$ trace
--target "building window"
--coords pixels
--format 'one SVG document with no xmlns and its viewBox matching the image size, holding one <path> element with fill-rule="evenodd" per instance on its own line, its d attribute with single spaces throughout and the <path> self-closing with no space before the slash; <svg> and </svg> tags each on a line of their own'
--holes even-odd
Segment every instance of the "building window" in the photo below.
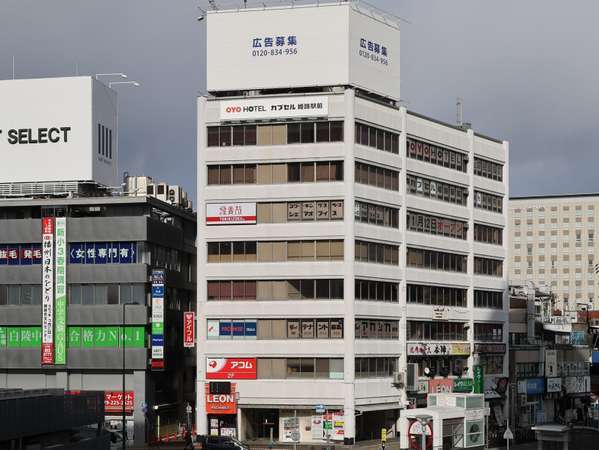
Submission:
<svg viewBox="0 0 599 450">
<path fill-rule="evenodd" d="M 408 211 L 407 214 L 407 229 L 411 231 L 415 231 L 455 238 L 465 240 L 467 235 L 467 223 L 457 220 L 444 218 L 436 216 Z"/>
<path fill-rule="evenodd" d="M 474 207 L 498 213 L 502 213 L 503 207 L 503 197 L 475 190 L 474 195 Z"/>
<path fill-rule="evenodd" d="M 302 241 L 246 241 L 224 242 L 211 242 L 207 243 L 208 251 L 208 263 L 247 262 L 268 262 L 291 261 L 338 260 L 343 260 L 343 240 L 306 240 Z"/>
<path fill-rule="evenodd" d="M 355 143 L 368 146 L 395 154 L 399 154 L 399 134 L 397 133 L 359 123 L 355 123 Z"/>
<path fill-rule="evenodd" d="M 474 223 L 474 240 L 479 242 L 496 245 L 503 245 L 503 229 L 491 226 Z"/>
<path fill-rule="evenodd" d="M 398 366 L 398 362 L 397 358 L 391 357 L 381 357 L 377 358 L 355 358 L 355 378 L 362 378 L 391 377 L 397 370 Z"/>
<path fill-rule="evenodd" d="M 466 273 L 467 271 L 467 256 L 463 255 L 436 251 L 413 248 L 407 248 L 407 265 L 413 267 L 435 270 L 439 270 Z"/>
<path fill-rule="evenodd" d="M 214 126 L 207 127 L 207 147 L 251 146 L 258 145 L 278 145 L 321 142 L 343 142 L 343 121 L 333 121 L 331 122 L 296 122 L 290 123 L 255 125 L 257 124 Z"/>
<path fill-rule="evenodd" d="M 257 204 L 257 223 L 282 223 L 300 221 L 320 221 L 343 220 L 344 216 L 343 204 L 343 200 L 330 201 L 324 200 L 322 201 L 307 201 L 289 202 L 261 203 Z"/>
<path fill-rule="evenodd" d="M 291 280 L 211 280 L 207 282 L 207 299 L 211 301 L 226 301 L 249 300 L 267 301 L 276 300 L 333 300 L 344 299 L 343 279 L 293 279 Z"/>
<path fill-rule="evenodd" d="M 467 330 L 464 326 L 465 322 L 440 322 L 407 320 L 407 340 L 412 341 L 463 341 L 467 340 Z"/>
<path fill-rule="evenodd" d="M 482 308 L 503 309 L 503 292 L 493 291 L 478 290 L 474 290 L 474 306 L 478 308 Z"/>
<path fill-rule="evenodd" d="M 503 325 L 500 323 L 474 323 L 474 340 L 478 341 L 493 342 L 503 342 Z"/>
<path fill-rule="evenodd" d="M 494 259 L 478 257 L 474 257 L 474 273 L 479 275 L 483 275 L 499 277 L 503 277 L 503 261 Z"/>
<path fill-rule="evenodd" d="M 476 157 L 474 159 L 474 174 L 480 176 L 484 177 L 501 182 L 503 178 L 503 165 L 480 158 Z"/>
<path fill-rule="evenodd" d="M 398 265 L 399 253 L 399 247 L 395 245 L 391 245 L 365 241 L 355 240 L 355 260 L 358 262 L 364 262 L 391 265 Z"/>
<path fill-rule="evenodd" d="M 422 196 L 446 202 L 464 206 L 467 204 L 468 188 L 434 180 L 410 174 L 407 174 L 407 187 L 410 194 Z"/>
<path fill-rule="evenodd" d="M 442 306 L 467 307 L 467 289 L 439 286 L 429 286 L 425 285 L 407 284 L 407 302 L 411 303 L 429 305 Z"/>
<path fill-rule="evenodd" d="M 355 162 L 355 182 L 358 183 L 389 190 L 398 191 L 399 189 L 399 172 L 397 171 L 359 162 Z"/>
<path fill-rule="evenodd" d="M 323 182 L 343 181 L 343 161 L 323 161 L 321 162 L 285 163 L 277 164 L 257 164 L 214 165 L 208 166 L 208 185 L 253 184 L 277 184 L 294 183 Z"/>
<path fill-rule="evenodd" d="M 358 201 L 356 200 L 354 209 L 356 222 L 364 223 L 393 228 L 399 228 L 399 210 L 400 209 Z"/>
<path fill-rule="evenodd" d="M 343 358 L 257 358 L 257 379 L 309 378 L 332 379 L 343 379 Z"/>
<path fill-rule="evenodd" d="M 415 139 L 408 136 L 406 145 L 407 147 L 407 157 L 438 165 L 462 172 L 466 172 L 468 158 L 466 154 Z"/>
<path fill-rule="evenodd" d="M 479 363 L 482 369 L 484 375 L 497 374 L 503 373 L 503 365 L 504 355 L 492 355 L 482 354 L 479 358 Z"/>
<path fill-rule="evenodd" d="M 399 302 L 398 288 L 398 284 L 394 282 L 388 282 L 359 279 L 355 279 L 355 300 L 377 301 L 390 302 Z"/>
</svg>

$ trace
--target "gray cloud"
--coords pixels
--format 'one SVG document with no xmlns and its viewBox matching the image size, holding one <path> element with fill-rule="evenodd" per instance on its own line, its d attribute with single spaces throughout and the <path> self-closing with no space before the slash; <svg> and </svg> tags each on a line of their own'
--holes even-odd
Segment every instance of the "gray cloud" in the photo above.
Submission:
<svg viewBox="0 0 599 450">
<path fill-rule="evenodd" d="M 476 131 L 511 141 L 511 194 L 516 195 L 599 190 L 595 169 L 599 164 L 597 120 L 599 116 L 599 95 L 597 85 L 599 33 L 594 21 L 599 15 L 599 4 L 590 0 L 565 3 L 552 0 L 511 0 L 491 1 L 469 0 L 371 0 L 373 4 L 410 20 L 402 25 L 402 96 L 410 109 L 450 122 L 455 121 L 455 100 L 458 95 L 465 100 L 465 120 L 472 122 Z M 2 0 L 0 52 L 0 78 L 10 78 L 12 54 L 16 57 L 17 78 L 73 75 L 77 64 L 81 74 L 122 71 L 142 83 L 142 88 L 120 88 L 120 120 L 121 170 L 146 174 L 180 185 L 195 194 L 195 98 L 204 85 L 205 24 L 196 22 L 198 2 L 193 0 L 109 0 L 97 1 L 55 0 L 48 2 L 29 0 Z"/>
</svg>

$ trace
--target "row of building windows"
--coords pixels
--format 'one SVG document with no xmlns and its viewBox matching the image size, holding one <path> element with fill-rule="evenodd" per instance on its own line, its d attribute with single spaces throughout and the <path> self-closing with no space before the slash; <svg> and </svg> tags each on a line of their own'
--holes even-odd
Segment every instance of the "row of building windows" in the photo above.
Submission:
<svg viewBox="0 0 599 450">
<path fill-rule="evenodd" d="M 464 206 L 467 204 L 468 188 L 421 177 L 407 173 L 407 189 L 410 194 L 418 195 L 446 202 Z"/>
<path fill-rule="evenodd" d="M 503 209 L 503 197 L 479 191 L 475 191 L 474 194 L 475 196 L 474 207 L 498 213 L 502 213 Z"/>
<path fill-rule="evenodd" d="M 343 358 L 257 358 L 257 379 L 284 379 L 288 378 L 329 379 L 343 379 L 344 375 L 344 363 Z"/>
<path fill-rule="evenodd" d="M 355 378 L 365 378 L 388 377 L 392 376 L 398 369 L 398 362 L 397 358 L 391 357 L 380 357 L 376 358 L 355 358 Z"/>
<path fill-rule="evenodd" d="M 499 277 L 503 277 L 503 261 L 494 259 L 478 257 L 474 257 L 474 273 L 479 275 L 483 275 Z"/>
<path fill-rule="evenodd" d="M 468 226 L 466 222 L 410 211 L 407 211 L 407 229 L 411 231 L 423 232 L 429 234 L 438 235 L 466 240 Z"/>
<path fill-rule="evenodd" d="M 399 189 L 399 172 L 397 171 L 377 166 L 359 162 L 355 162 L 355 182 L 358 183 L 380 188 L 389 190 L 398 191 Z"/>
<path fill-rule="evenodd" d="M 375 148 L 395 154 L 399 154 L 399 134 L 396 133 L 360 123 L 355 123 L 355 143 Z"/>
<path fill-rule="evenodd" d="M 355 299 L 358 300 L 392 302 L 399 302 L 398 284 L 393 282 L 388 282 L 359 279 L 355 279 Z"/>
<path fill-rule="evenodd" d="M 476 341 L 499 342 L 503 342 L 503 325 L 500 323 L 474 323 L 474 338 Z"/>
<path fill-rule="evenodd" d="M 466 172 L 468 159 L 466 154 L 445 148 L 408 137 L 407 140 L 407 155 L 408 157 L 456 170 L 462 172 Z"/>
<path fill-rule="evenodd" d="M 395 320 L 362 319 L 355 318 L 355 339 L 399 339 L 399 321 Z"/>
<path fill-rule="evenodd" d="M 443 252 L 431 250 L 427 250 L 415 248 L 407 248 L 407 265 L 412 267 L 423 268 L 433 270 L 439 270 L 466 273 L 467 271 L 467 256 L 463 255 Z"/>
<path fill-rule="evenodd" d="M 503 292 L 494 291 L 478 290 L 474 290 L 474 306 L 480 308 L 503 309 Z"/>
<path fill-rule="evenodd" d="M 399 257 L 399 247 L 394 245 L 356 240 L 355 243 L 355 262 L 364 262 L 391 265 L 398 265 Z"/>
<path fill-rule="evenodd" d="M 474 175 L 476 175 L 502 182 L 503 177 L 503 165 L 483 159 L 476 157 L 474 159 Z"/>
<path fill-rule="evenodd" d="M 262 203 L 257 204 L 257 223 L 280 223 L 302 221 L 320 221 L 343 220 L 344 216 L 344 204 L 343 200 L 337 200 L 331 201 L 324 200 L 320 201 L 306 201 Z"/>
<path fill-rule="evenodd" d="M 479 364 L 481 367 L 484 375 L 499 374 L 503 373 L 504 367 L 504 355 L 481 354 L 479 357 Z"/>
<path fill-rule="evenodd" d="M 430 340 L 431 341 L 463 341 L 467 340 L 467 330 L 464 322 L 441 322 L 421 321 L 407 320 L 407 340 L 412 341 Z"/>
<path fill-rule="evenodd" d="M 245 262 L 271 262 L 294 261 L 335 260 L 343 260 L 344 254 L 343 240 L 305 240 L 301 241 L 245 241 L 223 242 L 208 242 L 208 263 Z"/>
<path fill-rule="evenodd" d="M 481 242 L 496 245 L 503 245 L 503 229 L 486 225 L 474 223 L 474 241 Z"/>
<path fill-rule="evenodd" d="M 292 280 L 220 280 L 207 282 L 207 292 L 208 300 L 218 300 L 222 301 L 235 300 L 320 300 L 343 299 L 344 295 L 343 279 L 294 279 Z"/>
<path fill-rule="evenodd" d="M 278 145 L 323 142 L 343 142 L 344 130 L 343 121 L 296 122 L 280 124 L 248 125 L 236 125 L 212 126 L 207 128 L 208 147 L 250 146 L 257 145 Z"/>
<path fill-rule="evenodd" d="M 224 320 L 212 319 L 207 320 L 208 339 L 256 339 L 261 340 L 284 339 L 343 339 L 343 319 L 337 319 L 320 318 L 318 319 L 257 319 L 252 320 L 242 319 L 228 319 Z"/>
<path fill-rule="evenodd" d="M 442 306 L 467 307 L 467 290 L 465 289 L 449 287 L 408 284 L 407 287 L 407 302 L 412 303 L 430 305 Z"/>
<path fill-rule="evenodd" d="M 67 297 L 70 304 L 75 305 L 114 305 L 128 303 L 137 303 L 141 305 L 146 305 L 147 290 L 145 284 L 71 284 L 68 286 Z M 41 285 L 0 285 L 0 306 L 7 305 L 19 306 L 17 305 L 41 305 L 42 298 Z"/>
<path fill-rule="evenodd" d="M 393 228 L 399 228 L 399 209 L 386 206 L 379 205 L 358 201 L 356 201 L 354 208 L 356 222 L 364 223 Z"/>
<path fill-rule="evenodd" d="M 208 185 L 255 184 L 275 184 L 298 183 L 343 181 L 343 161 L 324 161 L 312 162 L 297 163 L 257 164 L 238 164 L 212 165 L 208 166 Z"/>
</svg>

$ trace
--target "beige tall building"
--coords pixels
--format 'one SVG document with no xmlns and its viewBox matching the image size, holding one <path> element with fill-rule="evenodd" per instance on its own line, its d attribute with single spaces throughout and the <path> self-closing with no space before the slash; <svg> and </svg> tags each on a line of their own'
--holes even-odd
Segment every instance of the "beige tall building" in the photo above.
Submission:
<svg viewBox="0 0 599 450">
<path fill-rule="evenodd" d="M 509 273 L 510 283 L 519 283 L 529 281 L 550 287 L 557 297 L 556 307 L 565 311 L 573 311 L 583 308 L 599 306 L 598 290 L 594 287 L 599 279 L 593 268 L 599 261 L 596 255 L 596 241 L 597 229 L 596 212 L 599 208 L 599 194 L 572 194 L 564 195 L 521 197 L 511 198 L 509 202 L 509 226 L 510 232 L 509 253 Z"/>
</svg>

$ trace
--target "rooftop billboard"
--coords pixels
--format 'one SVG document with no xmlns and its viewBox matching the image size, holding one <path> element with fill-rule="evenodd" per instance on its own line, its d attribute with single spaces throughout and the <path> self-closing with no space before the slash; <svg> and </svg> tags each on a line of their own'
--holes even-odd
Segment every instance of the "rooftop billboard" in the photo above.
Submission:
<svg viewBox="0 0 599 450">
<path fill-rule="evenodd" d="M 101 184 L 113 186 L 117 179 L 117 162 L 118 158 L 117 135 L 116 92 L 91 77 L 0 80 L 0 156 L 2 160 L 0 167 L 0 183 L 74 181 L 95 181 Z"/>
<path fill-rule="evenodd" d="M 342 85 L 350 85 L 394 99 L 399 100 L 400 50 L 399 28 L 397 22 L 370 9 L 363 9 L 351 3 L 315 5 L 288 7 L 209 11 L 207 22 L 207 90 L 211 92 L 223 91 Z"/>
</svg>

